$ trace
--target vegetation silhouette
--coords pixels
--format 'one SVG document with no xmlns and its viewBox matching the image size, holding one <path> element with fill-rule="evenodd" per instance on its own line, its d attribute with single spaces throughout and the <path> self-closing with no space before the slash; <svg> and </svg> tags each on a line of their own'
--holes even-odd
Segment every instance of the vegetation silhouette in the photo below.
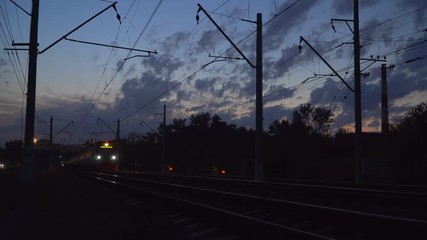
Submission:
<svg viewBox="0 0 427 240">
<path fill-rule="evenodd" d="M 125 169 L 159 171 L 161 167 L 163 133 L 165 135 L 166 145 L 164 169 L 175 172 L 197 174 L 223 174 L 241 176 L 254 176 L 255 134 L 254 130 L 226 123 L 217 115 L 203 112 L 184 119 L 175 119 L 165 126 L 161 123 L 156 132 L 149 132 L 142 135 L 130 134 L 127 139 L 121 139 L 120 168 Z M 342 128 L 333 135 L 331 127 L 335 117 L 330 110 L 322 107 L 315 107 L 308 103 L 300 106 L 294 111 L 291 120 L 283 119 L 273 121 L 264 132 L 264 176 L 271 178 L 342 181 L 354 181 L 354 133 Z M 362 137 L 363 144 L 362 159 L 365 182 L 375 183 L 427 184 L 427 134 L 427 102 L 423 102 L 409 110 L 407 114 L 391 126 L 389 133 L 364 133 Z M 20 140 L 6 142 L 5 148 L 0 148 L 0 160 L 16 164 L 22 160 L 23 144 Z M 51 155 L 45 150 L 35 149 L 35 163 L 46 165 L 46 158 Z M 55 148 L 56 160 L 62 154 Z M 44 168 L 39 166 L 38 171 Z"/>
<path fill-rule="evenodd" d="M 157 171 L 161 168 L 162 134 L 166 133 L 166 164 L 173 167 L 174 172 L 201 174 L 216 174 L 218 169 L 225 169 L 228 175 L 253 176 L 253 166 L 255 139 L 254 130 L 226 123 L 217 115 L 204 112 L 196 115 L 191 115 L 189 119 L 174 119 L 171 124 L 165 126 L 161 124 L 156 133 L 149 133 L 138 139 L 130 138 L 123 142 L 125 159 L 122 163 L 122 168 L 136 168 Z M 271 123 L 264 134 L 264 168 L 266 177 L 296 179 L 344 181 L 353 181 L 354 153 L 354 133 L 344 129 L 339 129 L 334 135 L 331 128 L 334 118 L 331 110 L 306 103 L 298 107 L 293 113 L 291 120 L 286 119 L 276 120 Z M 426 146 L 426 117 L 427 111 L 426 103 L 422 103 L 409 111 L 399 122 L 392 126 L 389 134 L 373 133 L 363 133 L 363 149 L 362 155 L 366 182 L 385 183 L 406 183 L 421 184 L 427 183 L 427 158 L 422 146 Z"/>
</svg>

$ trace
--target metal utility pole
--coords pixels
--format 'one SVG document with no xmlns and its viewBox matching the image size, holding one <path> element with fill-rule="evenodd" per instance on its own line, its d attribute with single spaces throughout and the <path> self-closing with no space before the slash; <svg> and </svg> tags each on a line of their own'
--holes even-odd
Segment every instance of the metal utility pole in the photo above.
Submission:
<svg viewBox="0 0 427 240">
<path fill-rule="evenodd" d="M 360 58 L 360 46 L 359 23 L 359 0 L 354 0 L 354 62 L 354 74 L 355 78 L 354 82 L 355 106 L 355 183 L 358 184 L 363 183 L 364 176 L 361 156 L 362 154 L 362 135 L 361 98 L 361 81 Z"/>
<path fill-rule="evenodd" d="M 117 122 L 117 127 L 116 136 L 116 140 L 119 141 L 120 139 L 120 119 L 118 119 Z"/>
<path fill-rule="evenodd" d="M 120 163 L 120 151 L 121 147 L 120 136 L 120 119 L 118 119 L 117 122 L 116 140 L 116 145 L 117 151 L 119 155 L 119 159 L 118 166 L 116 166 L 116 169 L 117 171 Z"/>
<path fill-rule="evenodd" d="M 51 116 L 50 118 L 50 122 L 49 129 L 50 127 L 49 140 L 49 144 L 52 144 L 53 138 L 52 139 L 53 127 L 53 116 Z"/>
<path fill-rule="evenodd" d="M 262 58 L 262 14 L 257 12 L 257 21 L 255 21 L 240 19 L 244 21 L 257 24 L 256 56 L 256 65 L 252 64 L 251 62 L 236 45 L 225 33 L 206 11 L 200 4 L 198 4 L 199 8 L 197 12 L 203 11 L 204 13 L 230 43 L 234 48 L 250 66 L 256 70 L 256 101 L 255 108 L 256 114 L 255 125 L 256 129 L 255 144 L 255 170 L 254 175 L 255 180 L 262 180 L 264 175 L 263 160 L 263 112 L 262 89 L 263 76 L 262 73 L 263 69 Z M 200 16 L 196 15 L 196 20 L 199 21 L 199 17 Z"/>
<path fill-rule="evenodd" d="M 34 132 L 35 110 L 36 87 L 37 69 L 37 56 L 47 50 L 90 21 L 111 7 L 115 8 L 115 2 L 65 35 L 40 52 L 38 52 L 38 29 L 39 7 L 39 0 L 32 0 L 30 35 L 30 40 L 29 44 L 23 43 L 16 44 L 12 43 L 12 46 L 20 46 L 29 45 L 29 60 L 28 73 L 27 90 L 26 113 L 25 127 L 24 146 L 24 151 L 21 175 L 20 177 L 23 183 L 28 184 L 35 182 L 34 175 Z M 24 9 L 18 6 L 22 10 L 28 14 Z M 17 4 L 12 1 L 12 3 Z"/>
<path fill-rule="evenodd" d="M 382 63 L 381 68 L 381 121 L 381 133 L 385 135 L 388 133 L 389 129 L 388 108 L 388 100 L 387 79 L 387 65 Z"/>
<path fill-rule="evenodd" d="M 257 29 L 256 52 L 256 129 L 255 166 L 255 180 L 263 180 L 263 169 L 264 171 L 263 164 L 263 113 L 262 84 L 263 77 L 262 73 L 263 69 L 262 58 L 262 13 L 257 13 Z"/>
<path fill-rule="evenodd" d="M 362 113 L 361 104 L 361 79 L 360 56 L 360 49 L 359 18 L 359 4 L 358 0 L 354 0 L 354 20 L 340 19 L 331 19 L 331 23 L 334 21 L 344 21 L 349 27 L 353 34 L 354 42 L 354 75 L 355 78 L 354 83 L 354 88 L 351 88 L 337 72 L 333 69 L 331 65 L 327 63 L 319 53 L 302 37 L 300 37 L 300 42 L 304 41 L 340 79 L 347 87 L 350 91 L 354 92 L 355 96 L 355 131 L 354 172 L 354 180 L 356 184 L 363 183 L 364 176 L 362 163 L 361 159 L 362 153 L 362 122 L 361 111 Z M 348 22 L 353 21 L 354 25 L 352 30 Z M 335 31 L 334 25 L 332 25 L 333 30 Z M 299 47 L 301 52 L 301 44 Z"/>
<path fill-rule="evenodd" d="M 166 105 L 164 105 L 163 112 L 163 126 L 162 143 L 162 152 L 161 163 L 162 169 L 161 167 L 161 172 L 163 172 L 165 171 L 166 147 Z"/>
<path fill-rule="evenodd" d="M 53 116 L 51 116 L 50 120 L 50 124 L 49 129 L 50 127 L 49 140 L 49 171 L 52 171 L 53 151 Z"/>
<path fill-rule="evenodd" d="M 163 118 L 162 124 L 163 123 L 162 131 L 161 136 L 162 147 L 161 160 L 161 169 L 160 169 L 162 173 L 165 172 L 166 152 L 166 105 L 164 105 L 163 109 L 163 113 L 155 113 L 153 117 L 160 116 Z M 147 126 L 155 132 L 151 127 L 144 122 Z"/>
<path fill-rule="evenodd" d="M 37 69 L 38 39 L 38 28 L 39 6 L 39 0 L 32 0 L 31 23 L 30 35 L 29 52 L 29 58 L 28 77 L 27 90 L 26 113 L 25 129 L 24 146 L 24 153 L 22 166 L 21 179 L 26 184 L 34 183 L 34 172 L 33 168 L 34 164 L 34 156 L 33 152 L 34 146 L 34 134 L 35 108 L 36 86 Z"/>
</svg>

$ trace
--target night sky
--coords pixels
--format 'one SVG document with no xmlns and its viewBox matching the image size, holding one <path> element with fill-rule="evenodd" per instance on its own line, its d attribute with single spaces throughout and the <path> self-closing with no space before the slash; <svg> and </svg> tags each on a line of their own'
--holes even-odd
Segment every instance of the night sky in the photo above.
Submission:
<svg viewBox="0 0 427 240">
<path fill-rule="evenodd" d="M 348 84 L 354 86 L 352 31 L 344 22 L 334 22 L 335 32 L 331 25 L 331 18 L 353 19 L 353 1 L 333 0 L 294 0 L 256 1 L 252 0 L 190 1 L 119 0 L 116 9 L 111 8 L 72 34 L 67 38 L 83 41 L 158 52 L 147 57 L 132 57 L 144 53 L 79 43 L 63 40 L 38 56 L 36 115 L 35 136 L 47 139 L 49 130 L 48 121 L 53 115 L 55 143 L 82 143 L 92 138 L 99 140 L 113 138 L 114 134 L 98 120 L 97 116 L 114 129 L 117 119 L 121 119 L 121 137 L 125 138 L 129 132 L 143 133 L 150 130 L 141 120 L 156 129 L 162 119 L 154 114 L 163 112 L 163 105 L 167 105 L 167 121 L 177 118 L 186 118 L 202 112 L 217 114 L 226 122 L 249 128 L 255 127 L 255 70 L 245 61 L 233 59 L 212 62 L 215 56 L 236 58 L 241 56 L 201 11 L 198 25 L 196 20 L 197 2 L 203 6 L 251 62 L 255 65 L 256 26 L 240 19 L 256 21 L 256 13 L 263 13 L 263 62 L 264 128 L 277 119 L 291 119 L 293 110 L 301 104 L 306 103 L 331 109 L 335 116 L 334 129 L 345 128 L 352 129 L 354 125 L 354 99 L 352 93 L 313 52 L 306 44 L 302 43 L 301 53 L 298 48 L 300 36 L 308 40 L 337 71 Z M 395 122 L 412 107 L 427 100 L 427 2 L 416 0 L 360 0 L 360 22 L 361 58 L 386 58 L 388 66 L 396 65 L 387 71 L 390 121 Z M 25 99 L 28 58 L 28 51 L 1 51 L 0 59 L 0 146 L 10 140 L 23 139 L 25 115 Z M 112 3 L 107 1 L 93 0 L 40 0 L 39 33 L 39 52 L 43 50 L 74 28 Z M 380 130 L 380 62 L 361 60 L 361 68 L 367 76 L 362 78 L 362 106 L 363 132 L 375 132 Z M 12 42 L 29 42 L 30 17 L 8 0 L 1 1 L 0 33 L 2 48 L 10 48 Z M 31 0 L 15 0 L 24 10 L 31 11 Z M 75 123 L 59 133 L 71 120 Z"/>
</svg>

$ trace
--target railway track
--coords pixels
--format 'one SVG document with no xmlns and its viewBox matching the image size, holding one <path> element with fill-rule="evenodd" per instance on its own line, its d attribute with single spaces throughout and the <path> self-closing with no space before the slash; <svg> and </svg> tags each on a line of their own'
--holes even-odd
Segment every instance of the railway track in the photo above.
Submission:
<svg viewBox="0 0 427 240">
<path fill-rule="evenodd" d="M 185 216 L 181 219 L 193 219 L 192 224 L 203 223 L 214 232 L 220 230 L 227 237 L 241 239 L 393 239 L 425 239 L 427 226 L 425 206 L 426 194 L 422 192 L 413 192 L 365 189 L 354 189 L 334 186 L 326 187 L 318 187 L 310 185 L 290 185 L 275 183 L 257 182 L 239 179 L 232 180 L 228 179 L 150 174 L 134 174 L 129 172 L 117 174 L 93 174 L 89 176 L 105 184 L 113 186 L 127 192 L 133 196 L 151 200 L 171 211 L 171 215 Z M 211 239 L 228 239 L 225 236 Z M 413 203 L 410 207 L 404 205 Z"/>
</svg>

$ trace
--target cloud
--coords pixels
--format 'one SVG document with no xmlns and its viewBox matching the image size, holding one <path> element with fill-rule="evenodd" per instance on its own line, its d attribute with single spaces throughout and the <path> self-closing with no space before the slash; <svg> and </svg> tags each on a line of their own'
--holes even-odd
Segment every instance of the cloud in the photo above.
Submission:
<svg viewBox="0 0 427 240">
<path fill-rule="evenodd" d="M 425 7 L 425 2 L 417 0 L 400 0 L 397 2 L 397 6 L 402 9 L 402 8 L 406 9 L 411 8 L 416 8 Z"/>
<path fill-rule="evenodd" d="M 288 36 L 294 30 L 298 30 L 308 19 L 310 10 L 316 5 L 318 1 L 301 1 L 287 11 L 280 15 L 275 19 L 270 22 L 265 28 L 263 36 L 264 51 L 267 52 L 274 51 L 280 48 L 285 40 Z M 287 2 L 281 5 L 278 9 L 285 9 L 290 4 Z"/>
<path fill-rule="evenodd" d="M 157 76 L 161 76 L 166 79 L 170 79 L 173 78 L 173 73 L 185 65 L 184 61 L 178 58 L 171 58 L 171 56 L 167 54 L 162 54 L 154 56 L 148 58 L 144 58 L 142 61 L 142 65 L 147 68 L 145 71 L 150 71 L 156 75 Z"/>
<path fill-rule="evenodd" d="M 347 1 L 337 0 L 332 1 L 333 11 L 337 14 L 343 15 L 346 14 L 352 14 L 353 12 L 353 1 Z M 361 0 L 359 4 L 359 9 L 362 8 L 368 8 L 374 6 L 380 2 L 380 0 L 369 0 L 365 1 Z"/>
<path fill-rule="evenodd" d="M 209 29 L 211 30 L 203 31 L 203 32 L 199 40 L 198 41 L 198 46 L 203 49 L 200 49 L 199 53 L 206 51 L 212 54 L 213 55 L 215 55 L 217 47 L 218 47 L 220 42 L 223 38 L 223 37 L 220 32 L 216 29 Z"/>
<path fill-rule="evenodd" d="M 389 97 L 391 100 L 401 98 L 407 94 L 416 91 L 422 91 L 427 89 L 427 70 L 425 67 L 426 59 L 421 59 L 416 61 L 408 63 L 404 63 L 395 67 L 393 70 L 388 70 L 388 81 Z M 420 52 L 415 50 L 406 52 L 399 58 L 396 60 L 404 62 L 411 59 L 415 59 L 419 54 Z"/>
<path fill-rule="evenodd" d="M 332 78 L 328 78 L 322 87 L 314 89 L 310 94 L 310 102 L 312 102 L 325 106 L 331 104 L 331 103 L 334 99 L 335 96 L 336 98 L 337 91 L 339 87 L 340 83 L 335 80 L 330 79 Z"/>
<path fill-rule="evenodd" d="M 159 101 L 155 101 L 160 95 L 166 91 L 173 82 L 168 81 L 163 79 L 151 72 L 144 72 L 140 78 L 135 78 L 129 79 L 124 82 L 121 87 L 121 96 L 116 100 L 116 104 L 120 112 L 129 114 L 143 107 L 153 101 L 153 104 L 148 107 L 143 111 L 152 114 L 152 111 L 158 111 L 158 109 L 161 109 L 161 105 L 159 105 Z M 170 95 L 170 93 L 168 93 L 163 96 L 166 97 Z"/>
<path fill-rule="evenodd" d="M 187 37 L 188 37 L 189 33 L 184 31 L 179 31 L 181 32 L 176 32 L 169 36 L 164 39 L 165 40 L 161 42 L 161 52 L 170 53 L 174 52 Z"/>
<path fill-rule="evenodd" d="M 276 60 L 272 58 L 266 58 L 264 61 L 264 79 L 268 81 L 271 80 L 282 77 L 288 72 L 291 67 L 298 65 L 301 61 L 305 61 L 308 55 L 313 54 L 309 51 L 304 51 L 299 53 L 298 45 L 294 44 L 280 50 L 280 58 Z M 301 56 L 294 57 L 299 54 Z"/>
<path fill-rule="evenodd" d="M 8 61 L 3 59 L 4 58 L 0 58 L 0 69 L 8 65 Z"/>
<path fill-rule="evenodd" d="M 119 60 L 116 64 L 117 71 L 120 72 L 123 70 L 125 62 L 124 60 Z"/>
<path fill-rule="evenodd" d="M 289 89 L 289 88 L 284 85 L 270 85 L 266 93 L 264 95 L 264 102 L 267 103 L 271 102 L 280 101 L 284 99 L 285 98 L 290 98 L 296 93 L 296 89 L 294 88 Z"/>
</svg>

